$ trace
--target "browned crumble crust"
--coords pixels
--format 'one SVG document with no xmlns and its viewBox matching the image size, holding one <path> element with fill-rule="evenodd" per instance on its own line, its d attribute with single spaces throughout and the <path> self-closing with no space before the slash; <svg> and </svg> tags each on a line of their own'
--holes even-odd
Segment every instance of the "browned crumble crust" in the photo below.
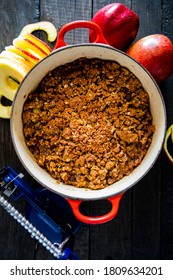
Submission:
<svg viewBox="0 0 173 280">
<path fill-rule="evenodd" d="M 35 158 L 39 166 L 47 170 L 51 176 L 60 182 L 82 188 L 98 189 L 103 188 L 119 180 L 123 177 L 130 174 L 141 162 L 147 151 L 151 143 L 154 128 L 150 111 L 148 95 L 140 82 L 130 71 L 113 61 L 109 61 L 98 59 L 93 59 L 81 58 L 68 64 L 58 67 L 46 75 L 40 83 L 35 92 L 29 94 L 28 98 L 24 106 L 23 115 L 23 127 L 26 144 Z"/>
</svg>

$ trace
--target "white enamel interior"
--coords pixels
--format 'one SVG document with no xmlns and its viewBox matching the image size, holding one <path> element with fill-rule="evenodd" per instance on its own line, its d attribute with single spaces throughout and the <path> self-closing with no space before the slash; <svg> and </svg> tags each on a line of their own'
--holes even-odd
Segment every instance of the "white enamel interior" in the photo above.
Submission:
<svg viewBox="0 0 173 280">
<path fill-rule="evenodd" d="M 40 183 L 45 187 L 65 197 L 84 200 L 93 200 L 115 196 L 120 193 L 122 193 L 139 181 L 149 170 L 154 163 L 160 152 L 165 134 L 166 118 L 165 108 L 161 94 L 157 85 L 145 69 L 127 55 L 106 45 L 100 44 L 81 44 L 61 48 L 58 50 L 53 52 L 34 67 L 25 78 L 21 84 L 13 102 L 13 107 L 11 117 L 11 133 L 14 146 L 18 156 L 27 171 Z M 130 175 L 125 177 L 107 188 L 99 190 L 90 190 L 82 188 L 77 188 L 63 184 L 59 184 L 46 172 L 42 168 L 38 166 L 25 144 L 23 133 L 23 129 L 21 115 L 22 115 L 23 105 L 29 93 L 35 89 L 41 80 L 47 73 L 50 70 L 60 65 L 73 61 L 79 57 L 98 58 L 109 60 L 114 60 L 126 67 L 137 76 L 150 96 L 150 105 L 153 118 L 153 122 L 156 128 L 151 145 L 145 157 L 142 162 Z"/>
</svg>

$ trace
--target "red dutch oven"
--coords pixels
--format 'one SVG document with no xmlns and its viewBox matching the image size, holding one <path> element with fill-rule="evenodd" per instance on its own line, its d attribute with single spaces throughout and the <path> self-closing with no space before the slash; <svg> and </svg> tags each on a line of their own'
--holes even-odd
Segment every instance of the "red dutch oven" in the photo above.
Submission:
<svg viewBox="0 0 173 280">
<path fill-rule="evenodd" d="M 32 68 L 21 83 L 14 100 L 13 105 L 10 124 L 11 128 L 11 134 L 15 150 L 20 160 L 25 168 L 33 178 L 46 188 L 66 198 L 71 206 L 75 216 L 82 222 L 92 224 L 98 224 L 108 222 L 116 216 L 121 198 L 124 192 L 125 192 L 139 181 L 149 170 L 155 162 L 162 148 L 165 133 L 166 123 L 166 116 L 165 107 L 161 93 L 155 81 L 147 71 L 137 62 L 126 54 L 108 45 L 99 26 L 92 22 L 88 21 L 75 21 L 65 25 L 60 29 L 55 47 L 51 53 Z M 121 65 L 127 68 L 138 78 L 149 95 L 150 105 L 155 130 L 151 144 L 146 155 L 139 166 L 129 175 L 123 178 L 117 182 L 103 189 L 97 190 L 93 190 L 82 188 L 77 188 L 72 186 L 59 183 L 37 164 L 33 156 L 30 152 L 25 143 L 23 132 L 22 117 L 23 106 L 28 94 L 36 88 L 44 76 L 51 70 L 61 65 L 74 61 L 80 57 L 95 58 L 99 58 L 107 60 L 113 60 L 117 62 Z M 86 43 L 71 45 L 67 45 L 64 40 L 64 37 L 67 32 L 76 28 L 85 28 L 92 29 L 97 35 L 96 39 L 94 43 Z M 112 206 L 110 211 L 104 215 L 93 217 L 82 214 L 80 210 L 80 205 L 82 201 L 101 200 L 108 199 Z"/>
</svg>

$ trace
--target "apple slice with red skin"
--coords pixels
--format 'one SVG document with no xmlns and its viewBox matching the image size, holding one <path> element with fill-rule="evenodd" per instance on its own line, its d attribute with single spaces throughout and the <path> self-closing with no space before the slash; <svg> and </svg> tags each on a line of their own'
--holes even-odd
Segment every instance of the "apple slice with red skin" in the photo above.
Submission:
<svg viewBox="0 0 173 280">
<path fill-rule="evenodd" d="M 29 61 L 33 63 L 33 67 L 40 59 L 39 58 L 27 51 L 17 47 L 10 45 L 12 46 L 7 46 L 6 45 L 5 50 L 13 52 L 21 56 Z"/>
<path fill-rule="evenodd" d="M 51 49 L 46 43 L 33 35 L 28 33 L 29 34 L 23 34 L 22 36 L 26 39 L 27 39 L 34 44 L 37 45 L 38 49 L 39 48 L 48 55 L 52 50 Z"/>
<path fill-rule="evenodd" d="M 35 38 L 33 40 L 33 36 L 28 36 L 31 34 L 27 34 L 23 36 L 21 35 L 17 37 L 17 38 L 13 40 L 13 44 L 14 46 L 27 51 L 39 58 L 40 60 L 42 59 L 50 53 L 50 49 L 44 46 L 46 45 L 39 41 L 39 39 Z M 46 52 L 45 50 L 46 48 Z"/>
<path fill-rule="evenodd" d="M 13 41 L 13 46 L 8 46 L 5 48 L 8 52 L 9 51 L 13 52 L 23 57 L 28 60 L 34 64 L 35 64 L 40 60 L 47 56 L 51 51 L 50 47 L 45 43 L 44 42 L 33 35 L 31 34 L 25 34 L 19 36 L 15 39 Z"/>
<path fill-rule="evenodd" d="M 127 52 L 130 56 L 136 60 L 146 68 L 158 83 L 167 79 L 173 72 L 173 47 L 172 43 L 168 37 L 162 34 L 152 34 L 141 39 L 136 42 L 129 48 Z"/>
<path fill-rule="evenodd" d="M 33 43 L 29 40 L 25 38 L 23 38 L 19 36 L 19 37 L 13 40 L 13 44 L 14 46 L 29 52 L 34 55 L 40 59 L 42 59 L 46 56 L 48 55 L 39 47 Z"/>
</svg>

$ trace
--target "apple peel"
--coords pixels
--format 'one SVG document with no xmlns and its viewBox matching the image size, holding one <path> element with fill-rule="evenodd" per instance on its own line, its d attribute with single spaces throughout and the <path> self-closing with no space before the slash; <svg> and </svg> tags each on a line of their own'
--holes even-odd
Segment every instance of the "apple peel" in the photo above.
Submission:
<svg viewBox="0 0 173 280">
<path fill-rule="evenodd" d="M 168 144 L 167 146 L 168 142 L 168 140 L 170 137 L 173 144 L 173 124 L 167 129 L 164 142 L 163 147 L 164 150 L 168 158 L 172 165 L 173 163 L 173 158 L 168 150 Z"/>
<path fill-rule="evenodd" d="M 39 21 L 41 22 L 32 23 L 25 26 L 24 27 L 21 31 L 20 34 L 32 33 L 33 32 L 39 30 L 43 31 L 47 33 L 48 41 L 50 42 L 54 42 L 56 40 L 57 36 L 57 31 L 55 27 L 51 22 L 47 21 Z"/>
</svg>

